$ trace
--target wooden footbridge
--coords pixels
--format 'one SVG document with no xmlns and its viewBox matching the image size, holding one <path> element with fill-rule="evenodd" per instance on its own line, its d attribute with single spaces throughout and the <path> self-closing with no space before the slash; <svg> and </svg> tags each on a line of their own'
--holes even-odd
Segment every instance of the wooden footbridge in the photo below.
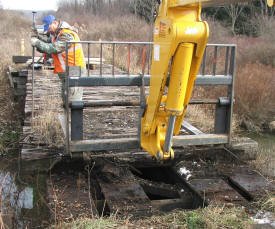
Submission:
<svg viewBox="0 0 275 229">
<path fill-rule="evenodd" d="M 233 151 L 231 137 L 231 127 L 234 89 L 235 45 L 208 45 L 196 83 L 196 87 L 215 87 L 220 86 L 224 88 L 223 93 L 216 98 L 192 98 L 190 105 L 210 105 L 214 107 L 213 124 L 212 133 L 205 133 L 186 121 L 182 125 L 181 135 L 173 138 L 176 157 L 175 161 L 160 165 L 139 148 L 139 123 L 150 79 L 149 64 L 150 48 L 151 43 L 119 42 L 88 42 L 87 76 L 78 76 L 78 69 L 69 68 L 64 91 L 68 92 L 70 87 L 84 87 L 83 100 L 69 101 L 68 94 L 64 105 L 61 98 L 61 80 L 41 64 L 34 74 L 34 79 L 31 78 L 30 69 L 24 70 L 10 69 L 9 75 L 16 97 L 25 97 L 25 116 L 23 128 L 21 156 L 22 160 L 35 160 L 52 157 L 84 157 L 94 161 L 99 161 L 100 166 L 94 174 L 97 185 L 103 194 L 94 201 L 95 210 L 101 215 L 103 203 L 107 204 L 109 213 L 117 212 L 139 216 L 152 214 L 156 211 L 169 210 L 177 208 L 194 208 L 212 203 L 231 203 L 245 205 L 251 201 L 257 199 L 267 192 L 274 192 L 275 188 L 269 181 L 253 170 L 239 158 L 243 158 L 245 150 Z M 141 52 L 141 74 L 132 74 L 132 58 L 137 52 Z M 116 57 L 118 50 L 126 50 L 124 65 L 119 67 Z M 96 61 L 90 58 L 92 47 L 96 46 L 100 56 Z M 104 161 L 106 157 L 111 158 L 112 163 Z M 105 51 L 109 53 L 110 59 L 104 56 Z"/>
</svg>

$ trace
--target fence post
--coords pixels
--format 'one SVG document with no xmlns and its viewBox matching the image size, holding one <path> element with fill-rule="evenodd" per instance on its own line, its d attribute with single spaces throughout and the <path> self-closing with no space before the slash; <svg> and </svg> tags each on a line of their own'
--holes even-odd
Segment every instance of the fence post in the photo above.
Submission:
<svg viewBox="0 0 275 229">
<path fill-rule="evenodd" d="M 78 87 L 75 85 L 76 87 L 70 87 L 69 90 L 69 98 L 71 109 L 71 140 L 83 140 L 83 112 L 84 106 L 82 98 L 83 88 Z M 81 77 L 81 68 L 77 66 L 70 66 L 69 69 L 69 77 Z M 76 95 L 72 94 L 75 93 Z"/>
</svg>

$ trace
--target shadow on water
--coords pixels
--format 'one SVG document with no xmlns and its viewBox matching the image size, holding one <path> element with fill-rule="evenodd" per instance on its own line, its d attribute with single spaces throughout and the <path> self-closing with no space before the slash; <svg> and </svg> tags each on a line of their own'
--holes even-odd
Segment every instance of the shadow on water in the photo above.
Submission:
<svg viewBox="0 0 275 229">
<path fill-rule="evenodd" d="M 23 162 L 17 157 L 10 157 L 6 158 L 0 158 L 0 223 L 2 218 L 4 225 L 0 225 L 4 228 L 44 228 L 49 224 L 50 214 L 50 210 L 47 204 L 47 184 L 46 184 L 48 173 L 47 175 L 47 170 L 52 162 L 48 161 L 47 162 L 31 163 Z"/>
</svg>

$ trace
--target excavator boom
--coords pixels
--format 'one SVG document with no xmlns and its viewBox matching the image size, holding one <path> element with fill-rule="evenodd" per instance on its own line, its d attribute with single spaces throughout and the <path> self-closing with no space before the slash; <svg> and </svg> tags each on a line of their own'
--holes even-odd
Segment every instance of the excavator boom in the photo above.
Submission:
<svg viewBox="0 0 275 229">
<path fill-rule="evenodd" d="M 154 40 L 151 69 L 151 75 L 149 93 L 147 100 L 147 104 L 141 122 L 141 128 L 140 137 L 141 147 L 159 160 L 166 160 L 171 159 L 175 156 L 172 147 L 172 136 L 179 134 L 182 122 L 188 106 L 196 77 L 199 70 L 208 38 L 209 31 L 207 22 L 201 20 L 201 7 L 216 6 L 235 3 L 248 2 L 252 0 L 163 0 L 160 5 L 158 17 L 155 22 L 154 33 Z M 266 0 L 270 6 L 274 6 L 274 0 Z"/>
<path fill-rule="evenodd" d="M 183 6 L 193 4 L 199 4 L 199 3 L 203 6 L 201 7 L 205 7 L 216 6 L 214 7 L 221 6 L 230 4 L 241 3 L 246 3 L 254 1 L 252 0 L 174 0 L 170 1 L 170 6 Z M 273 7 L 275 3 L 274 0 L 267 0 L 267 2 L 268 6 Z"/>
</svg>

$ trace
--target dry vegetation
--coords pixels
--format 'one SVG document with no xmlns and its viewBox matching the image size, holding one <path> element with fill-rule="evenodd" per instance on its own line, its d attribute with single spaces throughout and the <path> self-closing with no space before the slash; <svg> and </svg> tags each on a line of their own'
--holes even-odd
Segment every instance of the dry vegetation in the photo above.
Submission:
<svg viewBox="0 0 275 229">
<path fill-rule="evenodd" d="M 60 122 L 58 119 L 58 111 L 56 111 L 56 107 L 60 107 L 60 100 L 61 100 L 57 94 L 56 96 L 52 96 L 42 97 L 41 100 L 42 100 L 41 104 L 43 104 L 35 116 L 32 123 L 32 129 L 34 133 L 34 136 L 36 136 L 37 140 L 36 140 L 38 144 L 45 144 L 49 147 L 60 148 L 64 146 L 64 137 Z"/>
<path fill-rule="evenodd" d="M 193 211 L 178 211 L 165 215 L 159 216 L 155 216 L 142 220 L 133 220 L 129 219 L 123 220 L 120 219 L 114 215 L 110 217 L 106 218 L 101 218 L 87 219 L 89 218 L 80 219 L 68 224 L 59 224 L 54 227 L 57 228 L 73 228 L 77 229 L 84 228 L 150 228 L 186 228 L 190 229 L 205 228 L 217 229 L 224 228 L 249 228 L 252 223 L 248 216 L 242 208 L 238 208 L 234 207 L 230 208 L 222 206 L 222 207 L 210 206 L 204 209 L 200 209 Z"/>
<path fill-rule="evenodd" d="M 0 45 L 0 54 L 1 58 L 0 63 L 0 91 L 1 95 L 0 100 L 1 105 L 0 112 L 0 123 L 5 124 L 10 121 L 9 117 L 13 118 L 14 109 L 13 111 L 12 91 L 11 91 L 8 83 L 8 79 L 6 76 L 7 67 L 12 64 L 12 55 L 19 55 L 20 51 L 20 45 L 21 39 L 26 39 L 29 33 L 28 28 L 29 22 L 24 16 L 17 13 L 0 9 L 0 29 L 2 33 Z"/>
<path fill-rule="evenodd" d="M 149 41 L 151 38 L 151 31 L 150 27 L 147 23 L 136 16 L 129 13 L 122 14 L 117 12 L 109 13 L 95 16 L 88 12 L 81 12 L 81 16 L 76 15 L 72 18 L 70 10 L 65 12 L 61 9 L 56 13 L 57 17 L 67 21 L 79 29 L 79 33 L 82 40 L 104 40 L 111 41 L 109 40 L 132 41 Z"/>
<path fill-rule="evenodd" d="M 275 77 L 274 79 L 275 67 L 274 63 L 275 57 L 275 46 L 273 44 L 275 33 L 274 29 L 275 23 L 274 17 L 273 19 L 262 18 L 256 22 L 261 24 L 260 36 L 258 37 L 235 36 L 235 37 L 230 36 L 228 32 L 216 22 L 210 21 L 210 42 L 229 43 L 233 43 L 237 44 L 237 66 L 235 88 L 235 99 L 236 99 L 234 111 L 238 116 L 240 123 L 245 122 L 245 127 L 251 130 L 259 130 L 267 123 L 275 119 L 275 95 L 273 92 L 275 88 Z"/>
<path fill-rule="evenodd" d="M 12 142 L 16 141 L 18 139 L 18 135 L 16 132 L 19 128 L 20 122 L 18 118 L 16 103 L 14 103 L 13 98 L 12 92 L 10 88 L 8 79 L 6 76 L 7 67 L 12 64 L 12 55 L 19 55 L 20 49 L 20 45 L 21 39 L 27 39 L 27 34 L 29 34 L 29 23 L 27 19 L 22 15 L 18 13 L 10 11 L 7 11 L 0 9 L 0 29 L 2 33 L 0 45 L 0 54 L 1 58 L 0 63 L 0 124 L 0 155 L 7 151 L 7 147 L 10 147 Z"/>
<path fill-rule="evenodd" d="M 269 120 L 275 112 L 275 97 L 274 90 L 275 86 L 274 69 L 272 66 L 266 66 L 260 63 L 249 63 L 239 66 L 237 73 L 237 82 L 235 87 L 236 91 L 236 95 L 235 97 L 237 105 L 235 109 L 244 119 L 249 119 L 251 123 L 263 123 L 264 120 Z"/>
<path fill-rule="evenodd" d="M 2 73 L 9 63 L 10 65 L 12 60 L 12 55 L 20 55 L 20 45 L 21 39 L 24 39 L 26 44 L 26 54 L 29 53 L 30 55 L 30 47 L 29 43 L 30 27 L 31 25 L 29 20 L 22 14 L 16 12 L 5 10 L 0 9 L 0 21 L 1 21 L 0 25 L 1 33 L 2 33 L 0 46 L 1 54 L 0 69 Z M 1 78 L 4 76 L 1 74 Z"/>
</svg>

